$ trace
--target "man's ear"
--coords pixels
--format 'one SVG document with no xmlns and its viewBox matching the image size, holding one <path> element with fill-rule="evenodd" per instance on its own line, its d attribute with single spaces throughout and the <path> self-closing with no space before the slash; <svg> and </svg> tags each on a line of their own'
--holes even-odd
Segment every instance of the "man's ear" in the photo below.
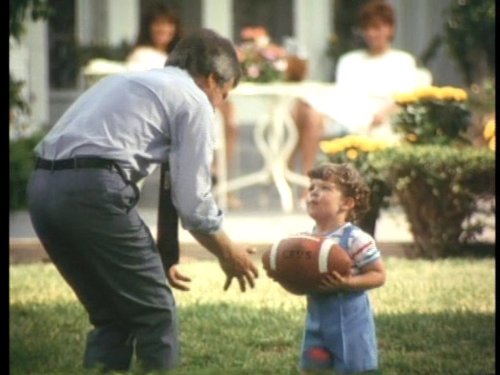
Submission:
<svg viewBox="0 0 500 375">
<path fill-rule="evenodd" d="M 199 87 L 203 89 L 204 91 L 209 88 L 209 77 L 204 77 L 200 75 L 195 78 L 195 81 Z"/>
<path fill-rule="evenodd" d="M 218 77 L 214 74 L 216 73 L 210 73 L 207 78 L 207 83 L 210 89 L 211 88 L 215 88 L 219 86 L 217 78 Z"/>
</svg>

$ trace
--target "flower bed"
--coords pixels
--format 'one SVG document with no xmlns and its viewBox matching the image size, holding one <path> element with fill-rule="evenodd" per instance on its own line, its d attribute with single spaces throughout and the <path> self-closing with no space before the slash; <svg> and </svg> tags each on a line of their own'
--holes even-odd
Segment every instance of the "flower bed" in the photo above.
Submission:
<svg viewBox="0 0 500 375">
<path fill-rule="evenodd" d="M 467 105 L 468 94 L 464 90 L 454 87 L 443 87 L 429 86 L 412 92 L 399 94 L 395 96 L 396 103 L 401 109 L 393 118 L 391 122 L 395 132 L 403 135 L 405 141 L 414 144 L 455 144 L 460 143 L 465 144 L 469 142 L 465 136 L 466 131 L 471 124 L 471 113 Z"/>
</svg>

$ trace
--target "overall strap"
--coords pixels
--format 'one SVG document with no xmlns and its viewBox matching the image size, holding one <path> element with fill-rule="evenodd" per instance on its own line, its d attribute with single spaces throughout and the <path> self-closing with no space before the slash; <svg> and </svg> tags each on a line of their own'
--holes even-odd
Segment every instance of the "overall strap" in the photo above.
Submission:
<svg viewBox="0 0 500 375">
<path fill-rule="evenodd" d="M 346 250 L 347 250 L 349 245 L 348 242 L 351 234 L 354 228 L 353 224 L 349 225 L 344 229 L 340 238 L 340 242 L 339 243 L 342 248 Z"/>
</svg>

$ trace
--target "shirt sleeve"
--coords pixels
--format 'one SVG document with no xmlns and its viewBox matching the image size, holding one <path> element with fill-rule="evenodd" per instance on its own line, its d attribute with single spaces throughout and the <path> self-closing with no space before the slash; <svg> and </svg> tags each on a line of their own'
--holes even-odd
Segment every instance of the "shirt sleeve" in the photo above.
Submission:
<svg viewBox="0 0 500 375">
<path fill-rule="evenodd" d="M 211 192 L 211 167 L 213 158 L 214 144 L 213 112 L 208 102 L 203 102 L 190 100 L 180 108 L 171 125 L 172 143 L 169 155 L 170 175 L 170 183 L 172 187 L 172 201 L 177 210 L 183 229 L 211 233 L 220 229 L 223 217 L 222 211 L 218 207 Z"/>
<path fill-rule="evenodd" d="M 349 248 L 349 252 L 352 259 L 356 267 L 361 268 L 373 262 L 378 259 L 381 255 L 379 250 L 376 245 L 374 238 L 366 232 L 359 230 L 354 230 L 352 236 L 351 241 Z"/>
</svg>

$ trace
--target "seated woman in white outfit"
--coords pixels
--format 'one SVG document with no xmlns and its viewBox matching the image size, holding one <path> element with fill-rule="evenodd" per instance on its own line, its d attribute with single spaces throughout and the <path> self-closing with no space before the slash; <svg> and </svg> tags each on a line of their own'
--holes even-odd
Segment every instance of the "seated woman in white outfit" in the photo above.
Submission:
<svg viewBox="0 0 500 375">
<path fill-rule="evenodd" d="M 373 0 L 361 8 L 358 21 L 366 49 L 351 51 L 341 56 L 336 68 L 336 84 L 330 95 L 312 96 L 299 100 L 294 108 L 292 114 L 298 127 L 299 139 L 296 152 L 300 151 L 302 155 L 302 170 L 304 174 L 313 168 L 319 145 L 319 141 L 326 136 L 339 136 L 351 133 L 377 135 L 385 137 L 393 136 L 389 120 L 396 107 L 392 98 L 395 93 L 414 89 L 418 84 L 418 70 L 414 57 L 405 51 L 393 49 L 391 45 L 395 31 L 395 14 L 393 8 L 382 0 Z"/>
<path fill-rule="evenodd" d="M 141 20 L 140 31 L 135 45 L 131 53 L 127 56 L 126 63 L 128 70 L 147 70 L 157 68 L 163 68 L 169 54 L 180 39 L 182 33 L 180 20 L 172 11 L 162 4 L 158 4 L 149 9 Z"/>
</svg>

